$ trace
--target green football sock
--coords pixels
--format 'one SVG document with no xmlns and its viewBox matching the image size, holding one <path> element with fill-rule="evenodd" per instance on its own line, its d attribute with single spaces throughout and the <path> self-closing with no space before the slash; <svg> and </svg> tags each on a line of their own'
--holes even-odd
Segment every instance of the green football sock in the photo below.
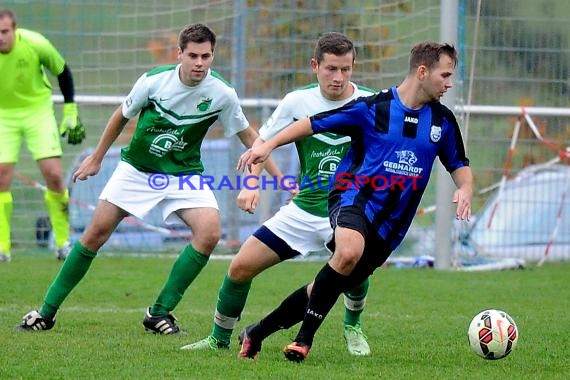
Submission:
<svg viewBox="0 0 570 380">
<path fill-rule="evenodd" d="M 78 240 L 74 245 L 71 251 L 61 267 L 59 272 L 46 293 L 43 304 L 39 312 L 44 318 L 53 318 L 61 305 L 66 298 L 83 277 L 84 277 L 97 253 L 87 250 Z"/>
<path fill-rule="evenodd" d="M 186 290 L 208 262 L 209 256 L 203 254 L 197 251 L 189 244 L 179 255 L 172 268 L 168 278 L 154 305 L 150 309 L 150 314 L 154 316 L 166 316 L 177 306 Z"/>
<path fill-rule="evenodd" d="M 11 246 L 11 218 L 13 206 L 13 200 L 11 192 L 0 192 L 0 250 L 5 254 L 9 254 Z"/>
<path fill-rule="evenodd" d="M 240 283 L 231 280 L 226 273 L 219 292 L 214 321 L 212 336 L 218 340 L 221 344 L 229 345 L 232 333 L 235 327 L 237 321 L 244 308 L 252 282 Z"/>
<path fill-rule="evenodd" d="M 360 326 L 360 317 L 364 309 L 366 301 L 366 298 L 369 286 L 369 279 L 367 278 L 364 282 L 347 292 L 345 292 L 344 302 L 345 306 L 344 323 L 345 326 Z"/>
<path fill-rule="evenodd" d="M 61 248 L 69 239 L 70 232 L 70 228 L 68 211 L 69 193 L 67 189 L 62 193 L 54 192 L 48 189 L 45 193 L 44 198 L 54 233 L 55 244 L 57 248 Z"/>
</svg>

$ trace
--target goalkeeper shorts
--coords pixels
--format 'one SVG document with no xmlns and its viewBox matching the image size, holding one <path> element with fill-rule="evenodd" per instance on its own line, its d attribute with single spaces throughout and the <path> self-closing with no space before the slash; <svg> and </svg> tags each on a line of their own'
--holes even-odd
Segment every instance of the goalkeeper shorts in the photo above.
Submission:
<svg viewBox="0 0 570 380">
<path fill-rule="evenodd" d="M 35 161 L 46 158 L 62 156 L 62 151 L 59 133 L 53 107 L 44 107 L 32 111 L 27 109 L 21 110 L 11 110 L 9 117 L 4 111 L 0 117 L 0 156 L 0 163 L 16 163 L 18 160 L 22 139 L 25 139 L 27 148 Z"/>
</svg>

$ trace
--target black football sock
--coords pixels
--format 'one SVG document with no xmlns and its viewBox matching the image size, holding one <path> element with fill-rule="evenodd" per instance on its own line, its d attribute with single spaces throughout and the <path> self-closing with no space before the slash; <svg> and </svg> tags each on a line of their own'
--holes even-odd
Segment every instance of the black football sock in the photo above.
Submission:
<svg viewBox="0 0 570 380">
<path fill-rule="evenodd" d="M 316 276 L 301 327 L 294 342 L 301 342 L 311 347 L 316 332 L 334 305 L 340 295 L 347 285 L 349 277 L 341 274 L 337 272 L 327 263 Z"/>
<path fill-rule="evenodd" d="M 251 336 L 258 340 L 263 340 L 275 332 L 282 329 L 287 329 L 293 326 L 302 320 L 308 303 L 307 288 L 306 284 L 292 293 L 275 309 L 260 321 L 250 332 L 250 336 Z"/>
</svg>

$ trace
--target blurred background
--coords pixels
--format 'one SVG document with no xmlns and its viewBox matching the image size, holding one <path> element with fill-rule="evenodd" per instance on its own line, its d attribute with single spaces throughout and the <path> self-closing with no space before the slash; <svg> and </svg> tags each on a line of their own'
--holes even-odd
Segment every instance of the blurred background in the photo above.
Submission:
<svg viewBox="0 0 570 380">
<path fill-rule="evenodd" d="M 353 81 L 379 90 L 399 83 L 406 73 L 410 47 L 421 40 L 440 40 L 441 14 L 448 2 L 437 0 L 327 0 L 259 1 L 130 0 L 4 1 L 2 6 L 15 10 L 20 27 L 43 32 L 64 55 L 74 75 L 81 115 L 89 138 L 79 147 L 64 145 L 64 161 L 68 174 L 90 147 L 95 146 L 109 116 L 142 73 L 158 65 L 176 63 L 177 32 L 186 24 L 202 22 L 212 27 L 218 36 L 213 68 L 235 86 L 251 125 L 260 126 L 286 92 L 315 81 L 309 65 L 316 40 L 323 31 L 342 31 L 355 41 L 358 56 Z M 455 105 L 476 179 L 473 222 L 453 224 L 451 233 L 455 256 L 513 256 L 533 260 L 570 258 L 570 199 L 566 148 L 570 143 L 570 55 L 568 19 L 570 4 L 564 0 L 513 0 L 493 1 L 457 0 L 457 43 L 460 59 L 455 78 Z M 42 178 L 24 146 L 13 186 L 14 197 L 13 238 L 14 250 L 49 244 L 49 230 L 40 186 L 32 186 Z M 161 252 L 179 248 L 184 242 L 184 230 L 163 226 L 155 214 L 142 221 L 126 220 L 105 248 L 122 252 Z M 267 191 L 256 215 L 246 215 L 235 208 L 236 192 L 226 189 L 216 192 L 222 216 L 224 235 L 220 247 L 232 253 L 258 225 L 271 216 L 288 198 L 281 190 Z M 436 182 L 433 178 L 412 229 L 396 255 L 408 256 L 435 255 Z M 75 237 L 79 236 L 89 219 L 98 194 L 118 160 L 117 151 L 111 151 L 99 177 L 71 187 L 70 213 Z M 233 174 L 235 159 L 242 151 L 241 145 L 223 139 L 220 126 L 211 129 L 202 151 L 207 175 Z M 297 161 L 293 147 L 283 147 L 275 154 L 283 173 L 296 175 Z M 131 123 L 117 142 L 117 148 L 128 143 L 135 123 Z M 542 111 L 523 117 L 521 107 L 537 108 Z M 57 93 L 57 81 L 51 78 Z"/>
</svg>

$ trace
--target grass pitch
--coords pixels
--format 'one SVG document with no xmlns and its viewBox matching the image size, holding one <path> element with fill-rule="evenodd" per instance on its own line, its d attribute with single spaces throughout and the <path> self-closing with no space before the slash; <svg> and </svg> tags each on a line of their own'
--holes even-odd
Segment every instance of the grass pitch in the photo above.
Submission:
<svg viewBox="0 0 570 380">
<path fill-rule="evenodd" d="M 16 252 L 12 263 L 0 265 L 0 378 L 89 379 L 139 379 L 143 378 L 198 379 L 318 379 L 570 379 L 570 346 L 567 341 L 570 322 L 570 287 L 568 283 L 570 264 L 550 264 L 540 268 L 530 267 L 524 270 L 481 273 L 444 272 L 425 269 L 379 269 L 372 278 L 368 304 L 363 317 L 363 326 L 372 349 L 370 357 L 351 357 L 346 350 L 341 330 L 343 309 L 339 301 L 319 331 L 309 357 L 301 364 L 287 362 L 280 351 L 294 337 L 298 328 L 280 332 L 266 340 L 257 361 L 237 359 L 237 338 L 232 342 L 231 349 L 217 352 L 192 352 L 178 350 L 183 345 L 197 340 L 209 334 L 218 290 L 229 261 L 212 260 L 189 290 L 175 312 L 183 329 L 188 333 L 184 336 L 156 336 L 145 332 L 141 323 L 145 307 L 155 299 L 173 262 L 173 256 L 139 258 L 124 256 L 101 256 L 94 261 L 92 269 L 62 306 L 53 330 L 45 332 L 21 333 L 14 331 L 14 327 L 26 312 L 39 306 L 47 287 L 60 266 L 52 254 L 35 252 Z M 486 308 L 500 308 L 511 314 L 519 326 L 520 338 L 517 347 L 509 357 L 496 361 L 485 361 L 469 350 L 466 331 L 472 316 Z M 282 264 L 263 273 L 254 282 L 239 329 L 260 318 L 274 307 L 286 294 L 314 276 L 323 263 L 292 262 Z"/>
</svg>

